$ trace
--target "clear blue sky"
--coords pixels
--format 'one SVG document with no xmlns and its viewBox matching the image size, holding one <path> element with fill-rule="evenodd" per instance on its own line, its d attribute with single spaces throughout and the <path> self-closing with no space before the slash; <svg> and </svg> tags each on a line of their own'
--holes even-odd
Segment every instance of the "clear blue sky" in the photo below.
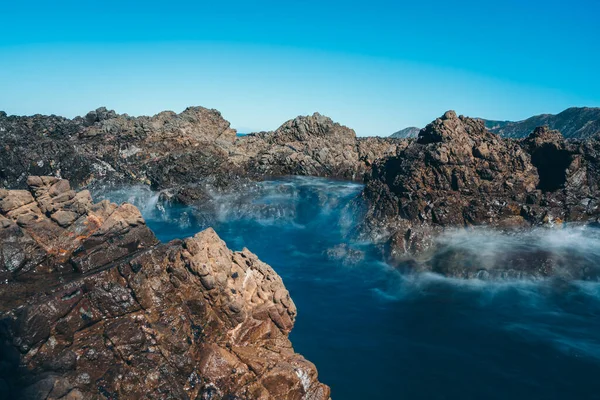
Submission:
<svg viewBox="0 0 600 400">
<path fill-rule="evenodd" d="M 71 117 L 103 105 L 129 115 L 153 114 L 166 109 L 178 112 L 193 104 L 217 109 L 241 131 L 274 129 L 287 119 L 317 111 L 355 129 L 359 135 L 386 135 L 409 125 L 422 126 L 449 108 L 462 114 L 497 119 L 522 119 L 534 114 L 559 111 L 570 106 L 600 106 L 600 2 L 596 0 L 410 1 L 200 1 L 138 2 L 128 5 L 118 1 L 8 1 L 0 5 L 0 109 L 12 114 L 54 113 Z"/>
</svg>

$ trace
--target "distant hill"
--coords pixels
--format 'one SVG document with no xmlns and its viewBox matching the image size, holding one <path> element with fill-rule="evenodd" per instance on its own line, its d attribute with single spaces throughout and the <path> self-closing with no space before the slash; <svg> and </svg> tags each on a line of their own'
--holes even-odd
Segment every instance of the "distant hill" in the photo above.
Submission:
<svg viewBox="0 0 600 400">
<path fill-rule="evenodd" d="M 600 108 L 585 108 L 570 108 L 556 115 L 546 114 L 531 117 L 525 120 L 516 122 L 511 122 L 485 121 L 487 127 L 493 132 L 504 137 L 519 138 L 528 136 L 536 127 L 547 125 L 552 129 L 558 130 L 567 138 L 586 138 L 600 132 Z"/>
<path fill-rule="evenodd" d="M 486 128 L 502 137 L 513 138 L 522 138 L 528 136 L 536 127 L 547 125 L 552 129 L 558 130 L 567 138 L 586 138 L 600 132 L 600 108 L 580 107 L 581 108 L 574 107 L 565 110 L 558 114 L 543 114 L 531 117 L 522 121 L 502 121 L 481 119 L 485 124 Z M 410 127 L 394 133 L 391 137 L 397 137 L 402 138 L 418 136 L 419 128 Z"/>
<path fill-rule="evenodd" d="M 502 121 L 490 120 L 482 119 L 483 122 L 484 120 L 485 126 L 486 128 L 490 130 L 499 129 L 504 127 L 510 124 L 514 124 L 516 122 L 512 121 Z"/>
<path fill-rule="evenodd" d="M 419 132 L 421 128 L 413 127 L 408 127 L 392 134 L 390 137 L 395 138 L 410 138 L 417 137 Z"/>
</svg>

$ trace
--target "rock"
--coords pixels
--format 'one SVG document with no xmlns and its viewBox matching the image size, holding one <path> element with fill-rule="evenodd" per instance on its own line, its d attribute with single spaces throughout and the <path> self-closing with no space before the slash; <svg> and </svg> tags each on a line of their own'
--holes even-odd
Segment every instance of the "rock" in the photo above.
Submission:
<svg viewBox="0 0 600 400">
<path fill-rule="evenodd" d="M 60 210 L 52 214 L 51 218 L 56 222 L 62 227 L 66 227 L 70 225 L 78 218 L 78 214 L 73 212 Z"/>
<path fill-rule="evenodd" d="M 363 233 L 373 238 L 383 238 L 387 255 L 393 263 L 401 263 L 408 258 L 426 258 L 426 254 L 432 252 L 439 234 L 449 228 L 480 226 L 484 225 L 501 229 L 522 229 L 538 225 L 554 226 L 557 221 L 592 222 L 599 218 L 600 209 L 588 207 L 592 200 L 600 197 L 598 186 L 600 179 L 597 139 L 567 142 L 560 134 L 545 127 L 535 129 L 533 133 L 522 141 L 500 138 L 486 130 L 482 121 L 461 116 L 449 111 L 420 131 L 417 141 L 409 141 L 397 156 L 381 159 L 375 163 L 362 196 L 369 208 L 362 228 Z M 543 269 L 532 274 L 552 274 L 551 269 Z"/>
<path fill-rule="evenodd" d="M 70 191 L 70 186 L 69 182 L 63 179 L 64 180 L 60 180 L 55 183 L 49 188 L 48 192 L 50 196 L 55 197 L 66 192 Z"/>
<path fill-rule="evenodd" d="M 81 225 L 89 222 L 85 216 L 90 209 L 105 225 L 100 234 L 85 239 L 95 246 L 81 247 L 70 260 L 79 271 L 93 271 L 97 264 L 110 264 L 125 256 L 129 246 L 140 249 L 148 247 L 150 236 L 137 229 L 141 217 L 122 208 L 110 219 L 115 207 L 109 204 L 92 205 L 89 193 L 73 191 L 61 177 L 69 178 L 75 187 L 125 183 L 143 183 L 162 190 L 163 201 L 210 203 L 211 193 L 235 189 L 254 181 L 281 175 L 312 175 L 361 181 L 366 175 L 367 181 L 362 198 L 367 202 L 367 213 L 362 228 L 362 234 L 383 242 L 382 247 L 393 262 L 401 262 L 406 257 L 422 256 L 433 248 L 436 237 L 447 228 L 487 225 L 501 229 L 522 229 L 538 225 L 559 226 L 564 222 L 595 222 L 599 221 L 600 142 L 597 136 L 582 140 L 564 140 L 558 132 L 541 127 L 524 140 L 503 139 L 486 130 L 483 120 L 461 117 L 451 110 L 420 131 L 416 139 L 356 138 L 354 131 L 319 114 L 294 118 L 272 132 L 253 133 L 238 138 L 219 112 L 195 106 L 181 113 L 163 112 L 151 117 L 130 117 L 99 108 L 85 118 L 68 119 L 52 116 L 17 117 L 0 114 L 0 139 L 5 144 L 0 149 L 0 178 L 6 187 L 28 189 L 18 194 L 0 189 L 0 208 L 5 209 L 4 230 L 19 229 L 63 228 L 79 242 Z M 34 262 L 7 255 L 3 264 L 15 271 L 29 271 Z M 204 278 L 204 287 L 214 289 L 220 281 L 209 279 L 203 266 L 192 266 L 194 273 Z M 25 179 L 32 172 L 51 176 L 30 179 L 27 187 Z M 22 240 L 34 240 L 36 231 Z"/>
<path fill-rule="evenodd" d="M 316 367 L 294 351 L 288 337 L 293 326 L 297 311 L 280 277 L 248 250 L 232 252 L 211 228 L 190 238 L 160 245 L 135 208 L 127 203 L 119 206 L 105 202 L 92 204 L 87 193 L 77 193 L 64 206 L 72 210 L 76 201 L 79 211 L 56 210 L 49 219 L 42 211 L 39 202 L 47 202 L 51 192 L 59 195 L 69 190 L 62 181 L 28 178 L 33 201 L 37 206 L 37 222 L 23 226 L 13 224 L 6 211 L 0 211 L 0 281 L 0 317 L 0 365 L 4 366 L 0 392 L 8 398 L 56 399 L 121 398 L 164 398 L 165 394 L 182 399 L 212 398 L 329 399 L 329 388 L 318 382 Z M 5 190 L 2 198 L 17 198 L 23 194 Z"/>
<path fill-rule="evenodd" d="M 564 186 L 567 176 L 567 170 L 573 160 L 573 154 L 566 147 L 564 139 L 559 131 L 551 131 L 547 126 L 536 128 L 522 143 L 523 145 L 531 155 L 531 162 L 537 168 L 540 178 L 538 188 L 543 191 L 555 191 Z"/>
<path fill-rule="evenodd" d="M 311 116 L 302 116 L 286 122 L 274 132 L 263 132 L 244 136 L 238 139 L 236 143 L 242 154 L 249 158 L 247 169 L 260 176 L 269 175 L 308 175 L 355 180 L 361 180 L 375 158 L 396 153 L 396 145 L 402 141 L 391 139 L 374 139 L 369 141 L 357 139 L 354 131 L 333 121 L 329 118 L 316 113 Z"/>
<path fill-rule="evenodd" d="M 14 210 L 26 205 L 30 204 L 34 201 L 32 196 L 30 192 L 23 190 L 17 190 L 13 191 L 8 191 L 0 192 L 0 212 L 6 213 Z"/>
<path fill-rule="evenodd" d="M 143 183 L 158 189 L 170 189 L 183 194 L 175 198 L 185 201 L 198 201 L 189 186 L 198 189 L 202 186 L 211 185 L 218 189 L 230 187 L 241 179 L 259 180 L 269 176 L 290 175 L 313 175 L 362 181 L 376 159 L 395 154 L 404 141 L 395 139 L 357 139 L 353 131 L 317 113 L 292 119 L 273 132 L 262 132 L 236 138 L 236 133 L 218 111 L 199 107 L 189 107 L 181 113 L 163 112 L 151 117 L 131 117 L 100 108 L 89 113 L 83 118 L 68 119 L 54 116 L 23 117 L 0 115 L 0 140 L 4 144 L 0 149 L 0 181 L 5 187 L 18 188 L 48 186 L 50 182 L 24 181 L 28 175 L 45 175 L 57 186 L 48 194 L 53 197 L 69 192 L 65 178 L 77 188 L 94 185 Z"/>
</svg>

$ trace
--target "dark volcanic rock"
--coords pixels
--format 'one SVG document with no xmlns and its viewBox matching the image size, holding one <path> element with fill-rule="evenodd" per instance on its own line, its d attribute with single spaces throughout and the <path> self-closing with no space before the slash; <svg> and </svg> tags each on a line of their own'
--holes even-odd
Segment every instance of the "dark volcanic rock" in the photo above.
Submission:
<svg viewBox="0 0 600 400">
<path fill-rule="evenodd" d="M 128 204 L 117 205 L 104 201 L 93 205 L 89 193 L 72 191 L 68 182 L 51 177 L 29 177 L 29 190 L 0 190 L 0 393 L 4 398 L 53 399 L 155 398 L 204 399 L 329 399 L 329 388 L 318 382 L 316 367 L 294 352 L 288 337 L 296 315 L 295 306 L 278 275 L 249 251 L 231 252 L 211 228 L 185 240 L 160 245 L 136 208 Z"/>
<path fill-rule="evenodd" d="M 560 225 L 565 221 L 589 222 L 598 219 L 598 139 L 581 142 L 566 142 L 558 132 L 543 128 L 536 129 L 528 138 L 522 141 L 501 138 L 486 130 L 482 121 L 459 116 L 451 111 L 422 129 L 416 142 L 411 142 L 397 156 L 381 160 L 375 165 L 363 195 L 369 205 L 364 228 L 372 237 L 386 241 L 390 257 L 395 260 L 425 254 L 435 243 L 435 237 L 447 228 L 479 226 L 483 225 L 505 229 L 525 228 L 535 225 Z"/>
<path fill-rule="evenodd" d="M 81 128 L 81 122 L 60 117 L 36 115 L 29 117 L 8 116 L 4 113 L 0 113 L 0 184 L 5 187 L 26 188 L 26 180 L 29 175 L 40 175 L 69 176 L 74 182 L 83 182 L 93 174 L 95 157 L 90 158 L 78 150 L 75 145 L 74 140 Z"/>
<path fill-rule="evenodd" d="M 565 185 L 568 173 L 567 169 L 573 161 L 573 153 L 566 149 L 566 144 L 560 132 L 556 131 L 552 131 L 547 127 L 539 127 L 522 142 L 524 146 L 531 156 L 531 162 L 537 169 L 539 176 L 538 188 L 545 192 L 550 192 L 558 190 Z"/>
</svg>

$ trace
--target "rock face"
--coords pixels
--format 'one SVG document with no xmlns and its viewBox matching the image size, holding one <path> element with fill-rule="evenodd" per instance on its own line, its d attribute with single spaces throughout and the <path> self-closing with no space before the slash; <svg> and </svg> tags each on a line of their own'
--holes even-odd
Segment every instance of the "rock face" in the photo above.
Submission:
<svg viewBox="0 0 600 400">
<path fill-rule="evenodd" d="M 163 187 L 176 182 L 186 182 L 222 166 L 219 170 L 227 170 L 227 147 L 232 145 L 235 139 L 235 132 L 216 110 L 194 107 L 179 114 L 163 112 L 153 117 L 131 117 L 101 108 L 87 114 L 85 118 L 78 117 L 72 120 L 51 116 L 20 117 L 0 115 L 0 137 L 5 145 L 0 151 L 0 179 L 5 187 L 24 187 L 27 176 L 33 174 L 52 175 L 69 179 L 78 187 L 97 181 L 141 182 Z"/>
<path fill-rule="evenodd" d="M 311 116 L 296 118 L 285 123 L 274 132 L 263 132 L 244 136 L 238 140 L 244 154 L 256 160 L 251 166 L 259 175 L 305 175 L 328 176 L 352 179 L 356 178 L 357 172 L 358 157 L 355 132 L 350 129 L 335 123 L 331 119 L 316 113 Z"/>
<path fill-rule="evenodd" d="M 268 176 L 290 175 L 311 175 L 360 180 L 376 158 L 395 153 L 402 141 L 390 139 L 373 139 L 374 146 L 368 149 L 370 141 L 357 140 L 354 131 L 318 114 L 290 120 L 275 131 L 252 134 L 237 138 L 235 132 L 218 111 L 192 106 L 179 114 L 163 112 L 152 117 L 131 117 L 101 108 L 71 120 L 54 116 L 15 117 L 0 113 L 0 139 L 4 145 L 0 149 L 0 181 L 5 187 L 26 188 L 26 178 L 30 175 L 49 175 L 69 179 L 74 186 L 81 187 L 96 183 L 144 183 L 159 189 L 182 187 L 191 192 L 200 183 L 208 183 L 217 187 L 225 187 L 240 179 L 258 180 Z M 186 197 L 202 197 L 198 193 Z"/>
<path fill-rule="evenodd" d="M 297 311 L 279 276 L 249 251 L 231 252 L 213 230 L 209 229 L 185 240 L 159 244 L 136 208 L 128 204 L 116 205 L 105 201 L 93 204 L 88 192 L 74 192 L 67 181 L 51 177 L 29 177 L 27 190 L 0 190 L 0 372 L 0 398 L 55 399 L 153 398 L 160 399 L 329 399 L 329 388 L 318 382 L 315 366 L 294 352 L 288 337 Z"/>
<path fill-rule="evenodd" d="M 354 131 L 333 121 L 329 118 L 316 113 L 311 116 L 298 117 L 285 123 L 274 132 L 264 132 L 248 135 L 238 139 L 238 144 L 244 154 L 251 158 L 250 169 L 259 175 L 307 175 L 356 180 L 362 180 L 363 174 L 367 171 L 374 159 L 396 152 L 399 141 L 373 138 L 369 140 L 358 140 Z"/>
<path fill-rule="evenodd" d="M 387 241 L 389 257 L 397 262 L 408 257 L 426 254 L 435 243 L 435 237 L 448 228 L 486 225 L 503 229 L 523 228 L 538 225 L 561 225 L 563 221 L 595 222 L 600 214 L 599 208 L 598 139 L 566 143 L 559 132 L 539 127 L 527 138 L 521 141 L 500 138 L 486 130 L 482 121 L 459 116 L 450 111 L 421 130 L 417 140 L 408 144 L 397 156 L 381 160 L 375 165 L 363 195 L 369 205 L 364 228 L 372 237 Z M 540 270 L 531 273 L 545 275 L 552 271 Z"/>
</svg>

